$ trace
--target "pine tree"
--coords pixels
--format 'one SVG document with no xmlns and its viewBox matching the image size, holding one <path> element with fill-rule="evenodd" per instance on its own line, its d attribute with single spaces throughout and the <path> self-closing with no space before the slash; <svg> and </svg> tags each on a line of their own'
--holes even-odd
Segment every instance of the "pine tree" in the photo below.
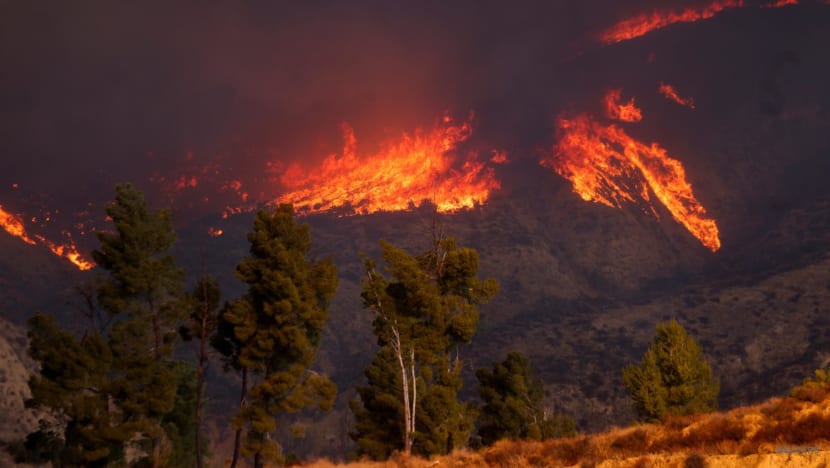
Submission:
<svg viewBox="0 0 830 468">
<path fill-rule="evenodd" d="M 98 313 L 92 287 L 79 289 L 88 307 L 91 327 L 80 338 L 59 328 L 50 317 L 37 313 L 30 322 L 30 353 L 42 370 L 29 381 L 33 396 L 28 405 L 52 411 L 58 424 L 44 427 L 27 440 L 33 444 L 37 441 L 56 447 L 50 433 L 64 440 L 57 459 L 64 466 L 95 466 L 112 464 L 122 460 L 126 443 L 134 444 L 148 455 L 140 463 L 157 466 L 173 455 L 162 450 L 174 436 L 193 432 L 176 416 L 184 411 L 176 403 L 195 398 L 193 386 L 184 381 L 189 374 L 185 365 L 171 359 L 177 330 L 188 310 L 182 292 L 182 273 L 169 253 L 175 238 L 168 210 L 150 211 L 141 193 L 130 185 L 116 186 L 116 200 L 105 210 L 115 226 L 114 232 L 98 232 L 101 247 L 92 254 L 95 261 L 108 275 L 97 282 L 97 302 L 107 315 L 106 319 Z"/>
<path fill-rule="evenodd" d="M 238 372 L 241 377 L 239 404 L 240 411 L 244 408 L 247 400 L 248 384 L 248 370 L 247 363 L 240 362 L 240 353 L 247 340 L 252 334 L 249 330 L 255 329 L 254 315 L 238 309 L 245 307 L 249 303 L 242 301 L 236 301 L 231 303 L 226 303 L 217 316 L 215 333 L 210 338 L 210 345 L 222 356 L 225 372 L 231 371 Z M 236 468 L 241 450 L 242 424 L 234 424 L 235 432 L 232 458 L 229 468 Z"/>
<path fill-rule="evenodd" d="M 479 383 L 479 393 L 485 404 L 481 410 L 479 434 L 484 444 L 489 445 L 501 439 L 527 439 L 542 440 L 575 434 L 575 424 L 572 418 L 547 411 L 543 406 L 544 390 L 542 380 L 534 378 L 530 360 L 521 352 L 511 352 L 503 362 L 494 363 L 492 371 L 486 368 L 479 369 L 476 373 Z"/>
<path fill-rule="evenodd" d="M 487 302 L 498 290 L 494 280 L 478 279 L 478 256 L 476 250 L 458 247 L 453 239 L 436 237 L 430 250 L 423 255 L 413 256 L 389 243 L 381 241 L 382 253 L 390 279 L 378 272 L 374 260 L 365 259 L 366 276 L 362 295 L 364 306 L 375 312 L 373 327 L 380 349 L 365 372 L 369 384 L 357 388 L 361 400 L 351 402 L 350 406 L 356 418 L 356 430 L 350 435 L 357 443 L 361 453 L 376 459 L 384 459 L 397 450 L 425 455 L 446 453 L 466 444 L 472 430 L 475 413 L 474 405 L 459 402 L 457 396 L 462 386 L 459 345 L 470 342 L 477 326 L 479 305 Z"/>
<path fill-rule="evenodd" d="M 253 231 L 248 237 L 251 244 L 250 254 L 237 265 L 237 277 L 248 285 L 247 295 L 223 310 L 219 332 L 231 334 L 217 341 L 234 360 L 237 367 L 258 377 L 248 392 L 247 404 L 239 410 L 233 421 L 234 427 L 247 431 L 241 450 L 243 456 L 253 456 L 254 467 L 260 467 L 268 460 L 279 462 L 283 460 L 279 446 L 271 437 L 277 426 L 276 415 L 318 405 L 323 410 L 331 409 L 336 389 L 329 379 L 311 370 L 328 316 L 328 305 L 336 290 L 337 282 L 336 268 L 329 258 L 315 263 L 307 259 L 312 244 L 308 225 L 296 225 L 292 205 L 282 204 L 273 215 L 263 211 L 257 213 Z"/>
<path fill-rule="evenodd" d="M 111 326 L 109 339 L 114 361 L 114 369 L 111 385 L 112 395 L 121 410 L 124 425 L 134 432 L 142 434 L 149 443 L 150 459 L 153 466 L 158 466 L 162 459 L 161 448 L 164 431 L 161 422 L 165 415 L 174 409 L 177 391 L 177 379 L 171 355 L 178 328 L 186 317 L 187 307 L 183 300 L 183 275 L 170 252 L 176 238 L 169 210 L 150 211 L 141 192 L 128 184 L 116 186 L 116 200 L 105 209 L 115 228 L 115 232 L 98 232 L 101 247 L 93 253 L 94 261 L 109 274 L 99 284 L 98 299 L 104 310 L 118 320 Z"/>
<path fill-rule="evenodd" d="M 198 281 L 191 293 L 192 306 L 188 325 L 180 328 L 180 333 L 186 341 L 198 338 L 198 352 L 194 393 L 194 438 L 195 464 L 197 468 L 202 468 L 204 464 L 202 432 L 202 424 L 203 404 L 206 383 L 205 374 L 208 361 L 207 345 L 217 326 L 217 311 L 220 305 L 221 297 L 221 291 L 217 282 L 211 276 L 203 275 Z"/>
<path fill-rule="evenodd" d="M 676 320 L 657 325 L 657 335 L 639 365 L 627 366 L 623 373 L 624 384 L 633 401 L 633 407 L 641 418 L 647 421 L 657 421 L 668 415 L 684 415 L 716 410 L 719 385 L 715 379 L 699 345 Z"/>
</svg>

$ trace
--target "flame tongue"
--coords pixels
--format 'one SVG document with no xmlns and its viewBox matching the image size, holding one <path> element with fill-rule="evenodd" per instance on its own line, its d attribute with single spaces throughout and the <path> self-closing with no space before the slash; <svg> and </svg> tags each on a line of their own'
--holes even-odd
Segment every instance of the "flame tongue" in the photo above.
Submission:
<svg viewBox="0 0 830 468">
<path fill-rule="evenodd" d="M 31 245 L 35 245 L 36 241 L 29 237 L 23 224 L 21 218 L 5 211 L 0 204 L 0 225 L 9 234 Z"/>
<path fill-rule="evenodd" d="M 666 150 L 656 144 L 646 145 L 632 138 L 615 125 L 603 125 L 586 114 L 581 114 L 572 119 L 560 119 L 557 132 L 558 140 L 552 155 L 542 161 L 543 165 L 552 168 L 559 174 L 572 182 L 574 191 L 587 201 L 594 201 L 612 207 L 621 207 L 623 203 L 645 203 L 656 214 L 648 194 L 650 190 L 681 224 L 705 246 L 714 252 L 721 246 L 717 226 L 694 196 L 691 185 L 686 181 L 685 172 L 679 161 L 668 157 Z"/>
<path fill-rule="evenodd" d="M 761 6 L 764 8 L 780 8 L 785 6 L 794 5 L 798 5 L 800 1 L 796 0 L 775 0 L 777 1 L 772 1 Z"/>
<path fill-rule="evenodd" d="M 671 10 L 654 11 L 649 14 L 643 14 L 620 22 L 603 32 L 598 40 L 604 44 L 612 44 L 636 38 L 677 23 L 692 22 L 710 18 L 727 9 L 740 7 L 744 5 L 743 0 L 717 0 L 705 6 L 685 9 L 679 12 Z"/>
<path fill-rule="evenodd" d="M 680 96 L 672 85 L 659 82 L 658 92 L 666 98 L 691 109 L 695 109 L 694 101 L 691 97 L 687 98 L 684 98 Z"/>
<path fill-rule="evenodd" d="M 66 244 L 53 243 L 40 235 L 34 235 L 33 237 L 28 234 L 20 217 L 9 213 L 0 206 L 0 225 L 6 232 L 30 245 L 43 244 L 53 253 L 68 260 L 81 270 L 87 270 L 92 268 L 93 264 L 82 257 L 73 241 L 69 238 Z"/>
<path fill-rule="evenodd" d="M 606 108 L 606 113 L 609 118 L 626 122 L 637 122 L 642 120 L 642 113 L 640 109 L 635 106 L 634 98 L 632 98 L 626 103 L 620 103 L 622 89 L 613 89 L 606 94 L 604 101 Z"/>
<path fill-rule="evenodd" d="M 282 184 L 293 190 L 279 197 L 276 201 L 293 203 L 300 211 L 319 212 L 340 208 L 349 208 L 356 213 L 366 214 L 381 211 L 408 210 L 426 200 L 431 200 L 440 212 L 450 212 L 472 207 L 487 200 L 491 191 L 500 188 L 493 171 L 478 160 L 475 154 L 471 154 L 458 166 L 451 152 L 472 134 L 470 121 L 457 124 L 446 116 L 440 124 L 428 132 L 417 130 L 411 135 L 405 134 L 397 141 L 385 143 L 377 154 L 359 158 L 356 151 L 357 141 L 352 128 L 343 125 L 345 143 L 342 156 L 332 155 L 325 159 L 319 168 L 308 171 L 295 164 L 289 167 L 281 179 Z"/>
</svg>

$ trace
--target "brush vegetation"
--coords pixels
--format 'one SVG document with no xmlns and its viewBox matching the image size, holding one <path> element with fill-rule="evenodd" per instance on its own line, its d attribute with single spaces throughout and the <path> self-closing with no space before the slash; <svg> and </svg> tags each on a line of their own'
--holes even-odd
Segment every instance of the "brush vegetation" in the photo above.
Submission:
<svg viewBox="0 0 830 468">
<path fill-rule="evenodd" d="M 725 412 L 680 416 L 669 416 L 657 423 L 641 424 L 592 435 L 582 435 L 548 441 L 529 441 L 503 440 L 478 451 L 458 450 L 446 456 L 427 458 L 397 456 L 383 462 L 358 461 L 341 465 L 322 459 L 304 466 L 320 468 L 341 467 L 365 468 L 489 467 L 582 467 L 633 468 L 666 466 L 681 467 L 727 466 L 732 467 L 755 466 L 791 466 L 812 467 L 827 466 L 830 460 L 830 384 L 816 378 L 793 390 L 792 395 L 771 399 L 759 405 L 738 408 Z"/>
</svg>

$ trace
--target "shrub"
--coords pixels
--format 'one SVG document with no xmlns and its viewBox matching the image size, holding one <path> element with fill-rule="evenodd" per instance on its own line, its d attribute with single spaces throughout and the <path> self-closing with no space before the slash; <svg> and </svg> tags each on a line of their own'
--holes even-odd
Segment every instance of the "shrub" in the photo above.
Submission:
<svg viewBox="0 0 830 468">
<path fill-rule="evenodd" d="M 612 448 L 624 453 L 640 453 L 645 452 L 648 448 L 648 434 L 646 430 L 642 428 L 638 428 L 634 430 L 626 433 L 615 439 L 611 444 L 611 448 Z"/>
<path fill-rule="evenodd" d="M 639 364 L 628 366 L 623 373 L 623 380 L 626 388 L 633 401 L 632 405 L 642 420 L 655 422 L 669 415 L 684 415 L 705 412 L 716 409 L 719 387 L 698 343 L 686 333 L 685 329 L 675 320 L 657 326 L 657 335 Z"/>
</svg>

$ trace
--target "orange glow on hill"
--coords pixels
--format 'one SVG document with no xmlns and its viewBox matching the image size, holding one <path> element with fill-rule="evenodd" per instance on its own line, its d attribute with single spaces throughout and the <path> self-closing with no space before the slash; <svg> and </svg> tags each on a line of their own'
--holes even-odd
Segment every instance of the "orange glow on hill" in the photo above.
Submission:
<svg viewBox="0 0 830 468">
<path fill-rule="evenodd" d="M 38 238 L 50 251 L 56 255 L 64 258 L 71 262 L 80 270 L 84 271 L 92 268 L 96 265 L 82 257 L 73 241 L 69 239 L 66 244 L 60 244 L 54 243 L 40 236 Z"/>
<path fill-rule="evenodd" d="M 600 34 L 599 41 L 604 44 L 612 44 L 640 37 L 654 31 L 679 23 L 688 23 L 710 18 L 727 9 L 740 7 L 744 5 L 743 0 L 717 0 L 705 6 L 687 8 L 681 11 L 669 10 L 657 10 L 621 21 Z"/>
<path fill-rule="evenodd" d="M 606 107 L 606 113 L 609 118 L 626 122 L 637 122 L 642 120 L 642 113 L 640 109 L 636 107 L 633 96 L 627 103 L 621 103 L 621 89 L 614 89 L 608 91 L 604 99 L 604 103 Z"/>
<path fill-rule="evenodd" d="M 654 143 L 647 145 L 636 140 L 614 125 L 604 125 L 584 113 L 570 119 L 560 119 L 558 123 L 557 141 L 552 153 L 540 163 L 545 166 L 552 168 L 560 175 L 572 182 L 574 191 L 583 199 L 618 208 L 625 203 L 644 203 L 656 214 L 650 200 L 650 191 L 669 210 L 675 219 L 680 223 L 706 247 L 715 252 L 721 246 L 717 225 L 693 194 L 692 187 L 686 179 L 685 170 L 679 161 L 669 157 L 665 149 Z"/>
<path fill-rule="evenodd" d="M 660 83 L 658 88 L 658 92 L 665 97 L 679 104 L 690 108 L 695 109 L 694 99 L 690 98 L 684 98 L 680 96 L 672 85 L 661 82 Z"/>
<path fill-rule="evenodd" d="M 28 244 L 33 245 L 39 244 L 44 245 L 53 253 L 68 260 L 81 270 L 86 270 L 91 269 L 94 265 L 82 257 L 71 238 L 64 244 L 54 243 L 39 235 L 32 237 L 27 233 L 22 221 L 20 217 L 9 213 L 0 206 L 0 225 L 6 232 Z"/>
<path fill-rule="evenodd" d="M 293 203 L 299 212 L 322 212 L 334 209 L 345 209 L 358 214 L 405 210 L 418 206 L 425 200 L 429 200 L 442 212 L 452 212 L 486 202 L 491 192 L 501 187 L 493 171 L 472 152 L 463 158 L 453 153 L 458 145 L 471 136 L 471 121 L 457 123 L 447 116 L 430 131 L 418 129 L 411 134 L 404 133 L 400 138 L 383 143 L 376 154 L 357 156 L 357 138 L 350 126 L 343 124 L 344 142 L 343 155 L 330 155 L 316 168 L 304 168 L 296 164 L 290 165 L 280 179 L 281 183 L 292 191 L 279 196 L 275 201 L 279 203 Z"/>
<path fill-rule="evenodd" d="M 764 5 L 762 6 L 765 8 L 778 8 L 791 5 L 798 5 L 800 1 L 796 0 L 776 0 L 778 1 L 771 2 Z"/>
<path fill-rule="evenodd" d="M 9 234 L 31 245 L 36 244 L 36 241 L 29 237 L 26 232 L 25 228 L 20 217 L 9 213 L 0 206 L 0 225 Z"/>
</svg>

